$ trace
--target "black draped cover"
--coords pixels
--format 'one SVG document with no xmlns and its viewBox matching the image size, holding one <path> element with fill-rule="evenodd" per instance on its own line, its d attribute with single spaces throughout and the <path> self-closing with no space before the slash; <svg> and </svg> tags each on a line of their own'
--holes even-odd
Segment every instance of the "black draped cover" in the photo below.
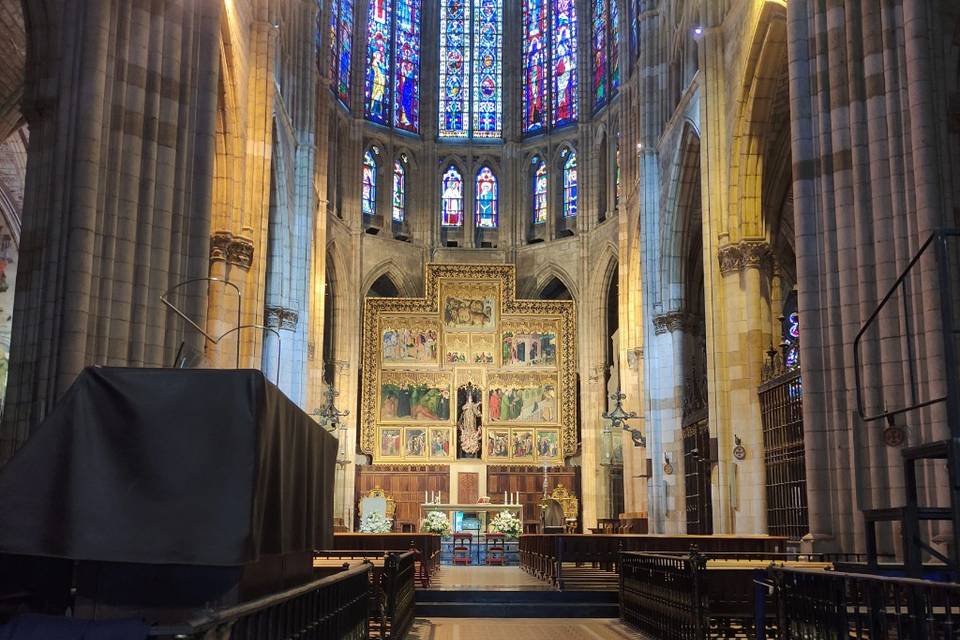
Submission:
<svg viewBox="0 0 960 640">
<path fill-rule="evenodd" d="M 255 370 L 213 370 L 86 368 L 26 444 L 0 472 L 0 553 L 105 562 L 174 565 L 239 566 L 257 562 L 267 556 L 309 552 L 332 545 L 332 507 L 336 441 Z"/>
</svg>

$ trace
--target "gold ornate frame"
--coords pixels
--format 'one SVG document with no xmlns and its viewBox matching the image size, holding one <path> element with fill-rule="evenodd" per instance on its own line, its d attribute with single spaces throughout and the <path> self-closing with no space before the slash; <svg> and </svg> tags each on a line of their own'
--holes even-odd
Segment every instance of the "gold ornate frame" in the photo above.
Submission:
<svg viewBox="0 0 960 640">
<path fill-rule="evenodd" d="M 361 352 L 362 364 L 361 401 L 359 421 L 361 451 L 376 457 L 377 433 L 379 408 L 377 404 L 381 369 L 380 352 L 381 346 L 380 317 L 387 314 L 422 315 L 435 313 L 443 325 L 440 306 L 441 289 L 451 286 L 454 290 L 465 282 L 499 284 L 500 308 L 495 310 L 493 331 L 497 338 L 496 362 L 500 360 L 501 323 L 550 320 L 557 323 L 557 419 L 553 426 L 560 431 L 560 460 L 575 453 L 577 447 L 576 432 L 577 401 L 576 388 L 576 320 L 574 302 L 567 300 L 532 300 L 516 298 L 516 278 L 514 265 L 427 264 L 425 272 L 424 298 L 366 298 L 364 305 Z M 477 364 L 470 363 L 465 367 L 454 368 L 453 385 L 460 385 L 466 377 L 479 383 L 484 373 L 474 374 Z M 497 428 L 526 427 L 534 430 L 543 425 L 491 423 L 484 425 Z M 515 371 L 531 374 L 539 370 L 533 368 Z M 456 444 L 455 439 L 451 443 L 451 454 L 453 458 Z M 529 465 L 529 459 L 517 462 Z M 441 369 L 444 354 L 440 353 Z M 506 372 L 497 367 L 497 374 Z M 440 426 L 427 424 L 415 426 Z"/>
</svg>

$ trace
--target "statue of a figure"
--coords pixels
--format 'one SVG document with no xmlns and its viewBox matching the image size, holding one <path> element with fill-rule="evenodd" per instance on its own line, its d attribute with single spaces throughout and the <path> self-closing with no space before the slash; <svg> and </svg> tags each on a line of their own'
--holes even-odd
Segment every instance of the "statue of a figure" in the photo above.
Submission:
<svg viewBox="0 0 960 640">
<path fill-rule="evenodd" d="M 458 424 L 460 440 L 460 447 L 463 453 L 472 456 L 479 455 L 481 442 L 481 427 L 479 419 L 481 415 L 481 404 L 474 400 L 474 390 L 472 386 L 468 386 L 466 392 L 466 399 L 461 408 Z"/>
</svg>

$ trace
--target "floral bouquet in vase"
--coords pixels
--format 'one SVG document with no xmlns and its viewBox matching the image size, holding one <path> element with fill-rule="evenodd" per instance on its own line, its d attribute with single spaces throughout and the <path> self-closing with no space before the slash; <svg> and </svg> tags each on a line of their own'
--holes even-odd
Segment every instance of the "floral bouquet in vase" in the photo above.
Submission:
<svg viewBox="0 0 960 640">
<path fill-rule="evenodd" d="M 430 511 L 422 522 L 421 526 L 421 530 L 428 533 L 438 534 L 442 536 L 449 536 L 452 530 L 452 526 L 445 513 L 438 511 Z"/>
<path fill-rule="evenodd" d="M 392 521 L 379 512 L 370 512 L 361 521 L 359 529 L 361 533 L 389 533 L 392 528 Z"/>
<path fill-rule="evenodd" d="M 518 518 L 510 511 L 502 511 L 494 517 L 490 524 L 490 529 L 495 532 L 504 534 L 507 538 L 518 538 L 522 532 L 522 524 Z"/>
</svg>

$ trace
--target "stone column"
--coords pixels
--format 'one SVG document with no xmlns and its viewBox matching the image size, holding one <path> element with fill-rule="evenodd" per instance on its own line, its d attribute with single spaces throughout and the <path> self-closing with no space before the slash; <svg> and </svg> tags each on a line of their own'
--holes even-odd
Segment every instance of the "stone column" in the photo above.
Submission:
<svg viewBox="0 0 960 640">
<path fill-rule="evenodd" d="M 221 2 L 175 0 L 159 5 L 113 0 L 51 0 L 25 3 L 29 54 L 23 110 L 31 131 L 7 401 L 0 437 L 0 460 L 12 454 L 86 365 L 170 366 L 181 339 L 202 350 L 198 336 L 184 330 L 181 321 L 165 309 L 159 298 L 164 291 L 187 278 L 207 275 L 216 105 L 219 68 Z M 205 302 L 203 293 L 184 298 L 185 311 L 203 325 Z"/>
</svg>

